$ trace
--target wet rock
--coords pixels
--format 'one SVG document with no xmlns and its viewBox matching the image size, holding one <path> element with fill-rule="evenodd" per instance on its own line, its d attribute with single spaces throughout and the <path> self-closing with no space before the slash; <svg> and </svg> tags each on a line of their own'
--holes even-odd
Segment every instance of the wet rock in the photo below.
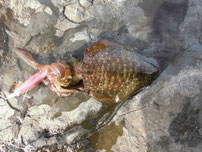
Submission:
<svg viewBox="0 0 202 152">
<path fill-rule="evenodd" d="M 53 51 L 51 50 L 55 49 L 56 45 L 57 45 L 57 41 L 55 35 L 54 36 L 54 31 L 50 31 L 45 34 L 41 34 L 40 36 L 38 35 L 32 37 L 29 42 L 28 42 L 24 48 L 24 49 L 28 50 L 28 51 L 36 54 L 48 52 Z"/>
<path fill-rule="evenodd" d="M 38 106 L 34 106 L 30 108 L 29 109 L 23 121 L 20 131 L 18 135 L 18 139 L 19 143 L 22 139 L 23 137 L 23 141 L 26 145 L 33 144 L 33 146 L 38 148 L 47 145 L 52 145 L 53 143 L 57 143 L 56 135 L 60 134 L 62 135 L 66 142 L 62 144 L 64 144 L 71 143 L 74 138 L 78 136 L 80 134 L 85 132 L 85 129 L 80 128 L 82 127 L 77 128 L 77 127 L 72 130 L 67 130 L 69 131 L 65 132 L 67 128 L 70 128 L 76 124 L 81 124 L 89 114 L 90 115 L 92 116 L 92 113 L 97 113 L 100 109 L 102 105 L 98 102 L 92 99 L 88 101 L 80 104 L 77 109 L 67 112 L 63 111 L 59 117 L 53 118 L 53 117 L 55 113 L 50 106 L 45 104 Z"/>
<path fill-rule="evenodd" d="M 88 31 L 89 32 L 89 36 L 92 41 L 97 41 L 99 36 L 101 32 L 101 31 L 102 30 L 93 28 Z"/>
<path fill-rule="evenodd" d="M 35 13 L 45 12 L 46 13 L 50 15 L 53 15 L 53 13 L 51 9 L 52 8 L 50 8 L 46 6 L 42 6 L 38 8 Z"/>
<path fill-rule="evenodd" d="M 7 102 L 1 99 L 0 100 L 0 124 L 1 122 L 0 131 L 0 137 L 4 138 L 3 139 L 2 141 L 1 139 L 1 143 L 8 144 L 6 143 L 11 143 L 16 134 L 15 126 L 13 124 L 11 119 L 14 114 L 15 114 L 15 110 L 10 107 L 7 103 Z M 17 100 L 11 100 L 12 104 L 16 105 L 17 104 Z"/>
<path fill-rule="evenodd" d="M 79 0 L 79 4 L 80 3 L 82 7 L 86 8 L 93 4 L 93 0 Z"/>
<path fill-rule="evenodd" d="M 199 134 L 201 126 L 201 79 L 200 74 L 201 76 L 200 64 L 197 64 L 202 57 L 201 46 L 197 43 L 199 42 L 194 35 L 196 35 L 200 31 L 194 30 L 196 26 L 202 25 L 197 21 L 196 12 L 199 13 L 202 5 L 200 2 L 200 8 L 198 1 L 189 1 L 191 5 L 188 10 L 188 12 L 184 20 L 180 26 L 183 30 L 180 36 L 184 41 L 189 51 L 185 52 L 183 56 L 181 56 L 165 70 L 153 85 L 137 95 L 120 109 L 114 119 L 116 123 L 123 125 L 123 134 L 120 138 L 119 136 L 116 144 L 112 148 L 112 150 L 117 151 L 174 151 L 178 152 L 185 151 L 195 151 L 199 152 L 201 147 L 200 141 L 202 140 Z M 193 20 L 195 20 L 196 25 L 192 26 L 190 25 Z"/>
<path fill-rule="evenodd" d="M 81 126 L 77 126 L 67 131 L 64 136 L 65 140 L 66 143 L 69 144 L 76 138 L 80 135 L 83 134 L 84 134 L 88 131 L 86 130 L 82 127 Z"/>
<path fill-rule="evenodd" d="M 75 1 L 77 2 L 74 2 L 66 6 L 64 11 L 64 15 L 71 21 L 75 23 L 80 23 L 84 21 L 89 20 L 91 18 L 91 14 L 88 11 L 88 10 L 80 6 L 79 2 Z M 86 2 L 87 3 L 88 2 L 81 1 L 81 6 L 82 4 L 87 6 Z"/>
<path fill-rule="evenodd" d="M 84 94 L 78 94 L 65 98 L 57 97 L 46 85 L 41 85 L 28 93 L 29 98 L 20 97 L 9 101 L 24 112 L 20 114 L 8 106 L 4 101 L 0 99 L 0 120 L 1 124 L 0 131 L 0 151 L 83 151 L 110 151 L 123 152 L 138 151 L 145 152 L 149 151 L 200 152 L 202 148 L 201 139 L 202 112 L 201 108 L 202 70 L 201 36 L 202 4 L 199 0 L 188 0 L 188 9 L 186 13 L 185 5 L 177 5 L 186 2 L 185 0 L 170 1 L 164 0 L 154 0 L 150 1 L 142 0 L 95 0 L 56 0 L 46 1 L 42 0 L 34 1 L 0 1 L 1 19 L 9 29 L 1 28 L 0 51 L 0 57 L 4 55 L 4 46 L 8 47 L 9 52 L 2 62 L 0 69 L 0 84 L 2 90 L 12 91 L 12 86 L 7 84 L 14 82 L 21 83 L 36 71 L 17 58 L 13 50 L 16 46 L 26 49 L 34 54 L 37 60 L 45 64 L 50 63 L 63 56 L 68 57 L 72 55 L 79 58 L 84 50 L 97 40 L 109 38 L 137 48 L 156 57 L 162 57 L 168 63 L 162 71 L 159 77 L 154 83 L 126 102 L 116 114 L 111 123 L 92 136 L 88 137 L 102 117 L 106 118 L 109 111 L 107 104 L 103 104 Z"/>
<path fill-rule="evenodd" d="M 33 1 L 27 0 L 29 1 L 20 1 L 22 2 L 13 1 L 10 3 L 9 4 L 11 9 L 12 9 L 15 16 L 18 21 L 25 26 L 29 25 L 31 20 L 31 16 L 32 10 L 37 11 L 38 8 L 39 10 L 41 6 L 42 7 L 41 3 L 38 1 Z"/>
<path fill-rule="evenodd" d="M 8 52 L 8 41 L 9 43 L 7 32 L 6 34 L 6 30 L 8 30 L 7 26 L 1 21 L 0 22 L 0 65 L 2 64 L 5 59 L 6 55 Z"/>
<path fill-rule="evenodd" d="M 201 127 L 198 131 L 199 135 L 202 136 L 202 129 Z"/>
<path fill-rule="evenodd" d="M 195 147 L 199 144 L 201 139 L 198 133 L 199 127 L 200 129 L 199 118 L 199 110 L 195 110 L 191 108 L 190 103 L 185 103 L 181 113 L 178 113 L 178 114 L 171 123 L 169 127 L 169 132 L 171 136 L 172 137 L 173 137 L 176 143 L 180 142 L 182 144 L 185 142 L 187 142 L 188 146 L 191 147 Z"/>
<path fill-rule="evenodd" d="M 8 31 L 8 29 L 4 23 L 0 21 L 0 49 L 4 50 L 6 52 L 8 49 L 8 36 L 6 32 L 7 29 Z"/>
<path fill-rule="evenodd" d="M 53 27 L 57 28 L 56 35 L 56 36 L 60 37 L 63 36 L 64 32 L 65 31 L 72 28 L 76 28 L 76 27 L 80 25 L 75 23 L 74 23 L 66 19 L 60 19 L 56 22 L 58 23 Z"/>
<path fill-rule="evenodd" d="M 124 127 L 122 136 L 118 138 L 117 143 L 111 148 L 115 151 L 121 151 L 125 150 L 129 151 L 133 149 L 137 151 L 167 151 L 185 151 L 187 147 L 195 147 L 196 151 L 200 149 L 196 147 L 200 142 L 201 138 L 198 134 L 198 129 L 200 128 L 199 109 L 198 109 L 201 105 L 199 100 L 196 98 L 201 98 L 201 94 L 196 93 L 194 97 L 192 97 L 192 94 L 188 94 L 189 98 L 184 94 L 183 96 L 181 93 L 181 88 L 179 83 L 175 85 L 179 89 L 175 91 L 175 95 L 167 96 L 164 99 L 157 94 L 167 89 L 167 85 L 160 83 L 147 89 L 134 98 L 121 108 L 117 115 L 115 116 L 114 121 L 120 124 Z M 169 104 L 160 104 L 169 99 L 170 100 Z M 194 79 L 199 82 L 202 79 L 197 76 Z M 177 79 L 184 82 L 184 77 L 178 77 Z M 174 83 L 175 80 L 171 79 L 169 81 Z M 150 100 L 152 95 L 155 100 Z M 185 103 L 190 101 L 191 105 Z M 196 76 L 199 73 L 195 71 Z M 192 73 L 191 69 L 188 73 Z M 188 107 L 183 109 L 183 106 Z M 176 143 L 181 143 L 180 145 Z M 118 146 L 121 144 L 123 146 Z M 124 121 L 124 123 L 121 122 Z"/>
<path fill-rule="evenodd" d="M 11 23 L 14 19 L 14 17 L 13 19 L 14 15 L 12 9 L 11 9 L 6 5 L 8 4 L 2 3 L 0 1 L 0 9 L 1 7 L 0 15 L 1 25 L 3 23 L 7 25 L 10 25 Z"/>
<path fill-rule="evenodd" d="M 99 150 L 103 150 L 109 152 L 111 152 L 111 149 L 114 144 L 117 143 L 117 140 L 120 135 L 121 137 L 123 133 L 123 129 L 122 125 L 117 126 L 117 125 L 113 123 L 109 125 L 99 132 L 96 133 L 89 138 L 90 144 L 94 149 Z M 125 150 L 127 149 L 122 149 Z M 108 135 L 110 136 L 107 136 Z"/>
<path fill-rule="evenodd" d="M 32 19 L 31 19 L 27 28 L 27 30 L 29 30 L 31 34 L 31 36 L 33 36 L 41 34 L 48 33 L 46 32 L 50 30 L 46 27 L 50 27 L 55 25 L 57 19 L 56 16 L 52 15 L 50 17 L 50 15 L 43 12 L 41 13 L 37 13 L 32 15 Z"/>
<path fill-rule="evenodd" d="M 73 0 L 51 0 L 53 4 L 57 7 L 62 7 L 68 4 L 72 1 L 75 1 Z"/>
<path fill-rule="evenodd" d="M 89 35 L 88 34 L 86 30 L 84 31 L 78 32 L 74 34 L 74 37 L 69 40 L 73 42 L 76 41 L 80 41 L 85 40 L 86 42 L 90 41 Z"/>
</svg>

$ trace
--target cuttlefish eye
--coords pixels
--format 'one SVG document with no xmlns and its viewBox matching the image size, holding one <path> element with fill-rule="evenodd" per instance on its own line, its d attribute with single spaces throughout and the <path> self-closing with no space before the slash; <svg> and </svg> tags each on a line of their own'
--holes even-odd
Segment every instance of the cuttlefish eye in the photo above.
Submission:
<svg viewBox="0 0 202 152">
<path fill-rule="evenodd" d="M 64 63 L 60 61 L 58 61 L 52 64 L 51 65 L 51 72 L 55 78 L 54 77 L 55 81 L 55 84 L 58 86 L 67 87 L 70 83 L 72 79 L 72 75 L 71 68 L 69 65 Z"/>
<path fill-rule="evenodd" d="M 67 79 L 70 80 L 72 79 L 72 76 L 68 76 Z"/>
<path fill-rule="evenodd" d="M 64 77 L 56 80 L 60 83 L 61 86 L 66 87 L 67 87 L 72 80 L 72 76 L 68 76 Z"/>
</svg>

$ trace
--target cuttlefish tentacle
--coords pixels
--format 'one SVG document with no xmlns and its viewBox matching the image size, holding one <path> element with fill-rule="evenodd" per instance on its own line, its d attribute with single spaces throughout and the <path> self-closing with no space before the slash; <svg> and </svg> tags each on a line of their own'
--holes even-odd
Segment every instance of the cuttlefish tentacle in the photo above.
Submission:
<svg viewBox="0 0 202 152">
<path fill-rule="evenodd" d="M 15 51 L 17 55 L 19 55 L 21 59 L 22 59 L 28 64 L 35 69 L 41 70 L 41 69 L 45 68 L 46 65 L 42 65 L 36 62 L 32 56 L 28 53 L 21 49 L 17 48 Z"/>
<path fill-rule="evenodd" d="M 7 97 L 8 99 L 13 97 L 21 95 L 30 90 L 36 86 L 40 83 L 46 78 L 50 79 L 49 80 L 49 83 L 50 89 L 56 92 L 57 94 L 57 91 L 62 93 L 63 96 L 68 96 L 72 93 L 70 92 L 75 92 L 76 89 L 72 90 L 73 89 L 64 89 L 61 87 L 59 87 L 60 85 L 64 87 L 68 86 L 70 82 L 69 83 L 68 78 L 71 78 L 71 71 L 69 65 L 67 65 L 58 61 L 52 64 L 48 65 L 44 65 L 40 64 L 34 60 L 34 58 L 28 53 L 21 49 L 16 49 L 15 51 L 26 63 L 30 65 L 35 69 L 39 70 L 40 71 L 33 75 L 28 79 L 21 85 L 11 94 Z M 67 79 L 64 79 L 64 77 L 66 78 L 67 76 Z M 55 84 L 56 82 L 57 84 L 57 85 Z"/>
<path fill-rule="evenodd" d="M 21 85 L 11 94 L 7 96 L 7 99 L 14 98 L 12 97 L 18 96 L 25 93 L 26 92 L 27 92 L 36 86 L 40 83 L 41 83 L 42 80 L 46 78 L 47 74 L 47 73 L 39 71 L 28 79 Z"/>
</svg>

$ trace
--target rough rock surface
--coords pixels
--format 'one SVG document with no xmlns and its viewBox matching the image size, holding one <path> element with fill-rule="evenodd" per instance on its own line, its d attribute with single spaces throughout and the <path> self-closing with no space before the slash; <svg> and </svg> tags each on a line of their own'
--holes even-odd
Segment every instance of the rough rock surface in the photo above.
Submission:
<svg viewBox="0 0 202 152">
<path fill-rule="evenodd" d="M 31 91 L 27 95 L 9 100 L 10 105 L 4 100 L 0 98 L 0 151 L 21 151 L 30 152 L 34 151 L 95 152 L 168 152 L 202 152 L 202 96 L 201 92 L 202 84 L 202 2 L 198 0 L 82 0 L 20 0 L 10 0 L 6 1 L 0 0 L 0 96 L 8 95 L 16 86 L 11 83 L 21 83 L 36 71 L 17 57 L 13 50 L 17 47 L 27 49 L 40 63 L 47 64 L 65 57 L 70 58 L 75 57 L 81 60 L 84 50 L 98 40 L 106 38 L 114 39 L 152 55 L 158 59 L 162 69 L 160 76 L 149 86 L 136 95 L 124 102 L 111 121 L 100 130 L 94 131 L 95 127 L 100 127 L 107 116 L 112 112 L 110 105 L 101 103 L 85 94 L 78 93 L 66 98 L 59 97 L 46 86 L 42 84 Z"/>
</svg>

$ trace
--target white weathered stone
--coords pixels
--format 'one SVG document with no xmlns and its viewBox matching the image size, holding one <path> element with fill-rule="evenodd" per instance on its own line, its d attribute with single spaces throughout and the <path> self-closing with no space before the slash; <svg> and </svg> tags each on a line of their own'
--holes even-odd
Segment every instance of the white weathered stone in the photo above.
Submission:
<svg viewBox="0 0 202 152">
<path fill-rule="evenodd" d="M 74 22 L 79 23 L 83 22 L 84 21 L 89 20 L 91 16 L 89 12 L 82 7 L 81 8 L 80 4 L 77 2 L 66 6 L 65 8 L 65 12 L 64 13 L 67 18 Z"/>
<path fill-rule="evenodd" d="M 56 30 L 55 36 L 60 37 L 62 37 L 64 33 L 64 31 L 58 30 Z"/>
<path fill-rule="evenodd" d="M 62 19 L 64 20 L 58 20 L 56 25 L 54 27 L 61 31 L 63 31 L 63 32 L 69 29 L 74 28 L 80 25 L 78 24 L 76 24 L 71 22 L 66 19 Z"/>
<path fill-rule="evenodd" d="M 53 13 L 50 7 L 43 5 L 38 1 L 32 0 L 22 1 L 14 0 L 9 3 L 10 7 L 12 10 L 14 14 L 16 19 L 22 24 L 25 26 L 29 25 L 31 21 L 31 18 L 33 14 L 33 10 L 32 12 L 31 9 L 34 10 L 35 13 L 42 12 L 44 12 L 50 15 L 54 14 Z"/>
<path fill-rule="evenodd" d="M 91 4 L 92 6 L 93 0 L 79 0 L 79 2 L 82 6 L 86 8 L 90 6 Z"/>
<path fill-rule="evenodd" d="M 35 13 L 45 12 L 46 13 L 50 15 L 54 14 L 53 13 L 50 7 L 44 6 L 39 7 L 38 9 L 36 9 Z"/>
<path fill-rule="evenodd" d="M 99 29 L 94 28 L 90 30 L 89 31 L 89 35 L 91 40 L 96 41 L 97 41 L 99 35 L 102 31 Z"/>
<path fill-rule="evenodd" d="M 37 0 L 35 1 L 31 0 L 23 1 L 13 0 L 12 2 L 11 0 L 9 4 L 17 20 L 19 20 L 19 22 L 25 26 L 26 26 L 30 23 L 31 15 L 31 11 L 30 13 L 27 9 L 29 8 L 35 10 L 39 9 L 42 5 Z"/>
<path fill-rule="evenodd" d="M 75 33 L 73 38 L 70 39 L 70 41 L 75 42 L 73 41 L 78 41 L 85 40 L 86 42 L 90 41 L 89 35 L 88 34 L 86 30 L 83 31 Z"/>
<path fill-rule="evenodd" d="M 50 7 L 45 7 L 44 12 L 45 12 L 50 15 L 54 14 L 53 13 Z"/>
<path fill-rule="evenodd" d="M 10 143 L 13 139 L 15 135 L 15 134 L 12 129 L 13 125 L 11 121 L 10 120 L 11 117 L 15 114 L 15 110 L 11 108 L 10 107 L 4 100 L 0 99 L 0 125 L 1 123 L 0 128 L 0 140 L 1 138 L 0 142 L 2 142 L 6 143 L 6 142 Z M 9 101 L 11 102 L 11 104 L 15 106 L 17 102 L 16 101 L 18 100 L 14 99 Z"/>
</svg>

